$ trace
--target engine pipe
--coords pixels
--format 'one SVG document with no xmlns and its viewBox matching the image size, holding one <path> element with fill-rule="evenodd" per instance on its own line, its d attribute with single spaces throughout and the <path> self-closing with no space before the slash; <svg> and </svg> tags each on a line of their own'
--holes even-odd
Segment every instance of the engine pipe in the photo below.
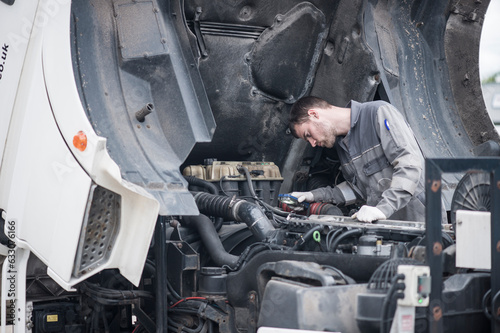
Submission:
<svg viewBox="0 0 500 333">
<path fill-rule="evenodd" d="M 308 210 L 307 215 L 328 215 L 343 216 L 343 214 L 341 210 L 336 206 L 330 203 L 319 202 L 315 202 L 310 205 Z"/>
<path fill-rule="evenodd" d="M 212 194 L 217 195 L 219 192 L 217 186 L 205 180 L 198 178 L 194 176 L 184 176 L 184 177 L 189 184 L 193 186 L 197 186 L 202 187 L 207 190 Z"/>
<path fill-rule="evenodd" d="M 220 196 L 213 195 L 208 193 L 199 192 L 194 195 L 195 201 L 201 214 L 224 217 L 227 220 L 232 220 L 245 223 L 256 238 L 260 241 L 265 240 L 275 229 L 267 217 L 258 206 L 247 201 L 243 200 Z"/>
<path fill-rule="evenodd" d="M 336 237 L 332 243 L 330 251 L 331 250 L 334 253 L 337 247 L 340 243 L 343 240 L 350 237 L 357 236 L 363 234 L 363 230 L 361 229 L 353 229 L 345 232 Z"/>
<path fill-rule="evenodd" d="M 201 238 L 203 243 L 214 263 L 220 266 L 226 265 L 230 267 L 236 267 L 238 263 L 239 257 L 226 252 L 221 242 L 218 234 L 210 218 L 205 215 L 201 214 L 197 216 L 185 216 L 183 219 L 187 226 L 192 226 L 196 228 Z"/>
<path fill-rule="evenodd" d="M 216 185 L 205 180 L 197 178 L 198 177 L 192 176 L 184 176 L 184 178 L 188 181 L 189 185 L 201 187 L 205 189 L 211 193 L 212 194 L 217 195 L 219 194 L 219 190 Z M 214 224 L 217 231 L 221 228 L 224 221 L 223 217 L 216 217 L 215 220 Z"/>
</svg>

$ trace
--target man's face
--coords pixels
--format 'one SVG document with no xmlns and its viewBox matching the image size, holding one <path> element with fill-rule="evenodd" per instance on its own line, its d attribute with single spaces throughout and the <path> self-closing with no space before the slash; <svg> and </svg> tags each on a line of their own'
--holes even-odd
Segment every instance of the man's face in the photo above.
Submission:
<svg viewBox="0 0 500 333">
<path fill-rule="evenodd" d="M 295 129 L 298 137 L 304 139 L 310 143 L 312 147 L 318 146 L 321 147 L 332 148 L 336 140 L 336 137 L 338 132 L 335 126 L 328 121 L 322 121 L 316 118 L 310 117 L 307 121 L 301 124 L 295 125 Z"/>
</svg>

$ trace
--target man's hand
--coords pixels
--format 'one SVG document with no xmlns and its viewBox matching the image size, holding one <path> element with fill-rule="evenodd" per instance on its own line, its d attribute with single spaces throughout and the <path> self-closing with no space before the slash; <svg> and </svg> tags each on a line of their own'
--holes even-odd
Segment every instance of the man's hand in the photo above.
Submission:
<svg viewBox="0 0 500 333">
<path fill-rule="evenodd" d="M 296 197 L 299 203 L 304 201 L 309 202 L 313 202 L 314 200 L 314 196 L 312 192 L 293 192 L 289 195 Z"/>
<path fill-rule="evenodd" d="M 387 218 L 382 211 L 375 207 L 365 205 L 361 207 L 361 208 L 358 212 L 352 215 L 351 218 L 356 218 L 361 222 L 366 222 L 370 223 L 377 220 L 383 220 L 387 219 Z"/>
</svg>

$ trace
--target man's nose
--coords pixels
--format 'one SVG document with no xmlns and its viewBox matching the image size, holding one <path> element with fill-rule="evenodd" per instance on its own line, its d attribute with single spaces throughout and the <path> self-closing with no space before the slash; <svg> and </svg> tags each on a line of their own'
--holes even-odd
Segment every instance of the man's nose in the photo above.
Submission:
<svg viewBox="0 0 500 333">
<path fill-rule="evenodd" d="M 317 142 L 316 140 L 312 138 L 308 138 L 308 140 L 312 147 L 315 147 L 317 143 Z"/>
</svg>

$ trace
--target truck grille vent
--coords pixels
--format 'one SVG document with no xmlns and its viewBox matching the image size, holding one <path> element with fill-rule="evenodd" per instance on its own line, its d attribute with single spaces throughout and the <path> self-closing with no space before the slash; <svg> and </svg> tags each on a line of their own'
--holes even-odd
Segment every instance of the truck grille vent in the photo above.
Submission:
<svg viewBox="0 0 500 333">
<path fill-rule="evenodd" d="M 230 37 L 243 38 L 247 38 L 258 39 L 266 27 L 234 24 L 223 23 L 219 22 L 212 22 L 200 21 L 200 30 L 203 35 L 213 35 Z M 192 31 L 194 32 L 194 24 L 192 20 L 187 22 Z"/>
<path fill-rule="evenodd" d="M 94 185 L 91 190 L 89 198 L 90 205 L 87 208 L 81 233 L 76 256 L 74 274 L 77 278 L 94 269 L 107 261 L 111 252 L 114 239 L 115 239 L 119 229 L 120 216 L 121 196 L 102 187 Z"/>
</svg>

